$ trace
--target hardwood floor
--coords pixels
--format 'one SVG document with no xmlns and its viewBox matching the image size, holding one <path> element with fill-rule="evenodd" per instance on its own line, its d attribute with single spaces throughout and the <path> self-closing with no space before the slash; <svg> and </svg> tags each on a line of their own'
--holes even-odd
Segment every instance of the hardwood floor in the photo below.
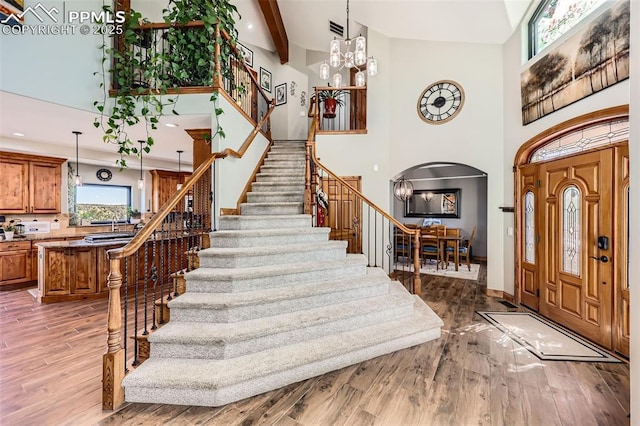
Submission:
<svg viewBox="0 0 640 426">
<path fill-rule="evenodd" d="M 26 290 L 0 292 L 0 425 L 160 424 L 181 425 L 193 424 L 362 425 L 617 425 L 629 425 L 629 369 L 627 364 L 612 364 L 541 361 L 480 318 L 475 310 L 508 310 L 505 306 L 484 294 L 486 268 L 482 267 L 479 282 L 423 276 L 424 299 L 444 321 L 443 336 L 438 340 L 374 359 L 219 408 L 142 404 L 129 404 L 116 413 L 102 412 L 100 407 L 101 358 L 106 346 L 106 300 L 82 301 L 43 305 L 37 303 Z"/>
</svg>

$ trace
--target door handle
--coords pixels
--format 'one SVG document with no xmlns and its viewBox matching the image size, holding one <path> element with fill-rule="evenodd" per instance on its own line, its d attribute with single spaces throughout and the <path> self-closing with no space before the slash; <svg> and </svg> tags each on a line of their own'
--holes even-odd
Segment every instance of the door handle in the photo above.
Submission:
<svg viewBox="0 0 640 426">
<path fill-rule="evenodd" d="M 603 263 L 607 263 L 609 260 L 607 256 L 605 255 L 603 255 L 599 257 L 593 256 L 591 256 L 589 257 L 599 261 Z"/>
</svg>

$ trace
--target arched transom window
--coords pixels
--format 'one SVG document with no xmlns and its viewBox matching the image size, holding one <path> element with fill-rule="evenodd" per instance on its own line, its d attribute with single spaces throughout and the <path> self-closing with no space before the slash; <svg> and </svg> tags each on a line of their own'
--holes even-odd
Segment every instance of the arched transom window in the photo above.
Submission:
<svg viewBox="0 0 640 426">
<path fill-rule="evenodd" d="M 560 37 L 593 11 L 606 0 L 545 0 L 538 7 L 529 22 L 529 58 L 533 57 L 554 41 Z"/>
<path fill-rule="evenodd" d="M 532 153 L 530 162 L 533 163 L 555 159 L 596 148 L 598 147 L 628 140 L 629 134 L 629 124 L 628 119 L 617 119 L 617 120 L 595 124 L 563 135 L 550 141 Z"/>
</svg>

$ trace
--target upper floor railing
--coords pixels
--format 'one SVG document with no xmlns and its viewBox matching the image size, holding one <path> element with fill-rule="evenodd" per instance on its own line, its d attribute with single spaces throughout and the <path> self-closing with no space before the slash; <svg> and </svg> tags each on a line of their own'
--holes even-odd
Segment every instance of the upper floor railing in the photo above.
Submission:
<svg viewBox="0 0 640 426">
<path fill-rule="evenodd" d="M 314 87 L 314 94 L 312 95 L 308 113 L 308 117 L 314 117 L 318 111 L 318 119 L 316 125 L 316 134 L 359 134 L 367 132 L 367 126 L 366 119 L 367 113 L 366 109 L 367 101 L 366 97 L 368 88 L 364 87 L 349 86 L 340 88 L 330 87 Z"/>
</svg>

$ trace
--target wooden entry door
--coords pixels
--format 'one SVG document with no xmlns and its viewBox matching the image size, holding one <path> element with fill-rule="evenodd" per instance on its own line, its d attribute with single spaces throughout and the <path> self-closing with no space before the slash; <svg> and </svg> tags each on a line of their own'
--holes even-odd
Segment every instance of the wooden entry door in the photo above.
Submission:
<svg viewBox="0 0 640 426">
<path fill-rule="evenodd" d="M 615 222 L 614 226 L 616 239 L 614 243 L 613 262 L 616 276 L 614 320 L 614 330 L 613 342 L 614 350 L 629 357 L 630 333 L 630 299 L 629 264 L 630 260 L 629 251 L 629 196 L 630 192 L 629 179 L 629 149 L 626 145 L 615 148 L 615 167 L 614 171 L 615 201 Z"/>
<path fill-rule="evenodd" d="M 607 348 L 612 348 L 612 313 L 614 284 L 612 263 L 613 211 L 613 147 L 559 160 L 540 164 L 538 174 L 540 181 L 538 206 L 540 227 L 539 259 L 540 287 L 540 313 L 562 324 Z M 606 237 L 608 241 L 607 249 L 598 246 L 598 237 Z"/>
<path fill-rule="evenodd" d="M 328 217 L 329 221 L 328 225 L 331 229 L 330 236 L 330 240 L 342 240 L 348 242 L 347 253 L 362 253 L 361 206 L 361 201 L 354 196 L 354 194 L 349 191 L 349 187 L 332 178 L 326 177 L 322 179 L 322 189 L 328 197 L 329 202 Z M 348 176 L 341 178 L 347 183 L 359 191 L 361 190 L 361 176 Z"/>
</svg>

